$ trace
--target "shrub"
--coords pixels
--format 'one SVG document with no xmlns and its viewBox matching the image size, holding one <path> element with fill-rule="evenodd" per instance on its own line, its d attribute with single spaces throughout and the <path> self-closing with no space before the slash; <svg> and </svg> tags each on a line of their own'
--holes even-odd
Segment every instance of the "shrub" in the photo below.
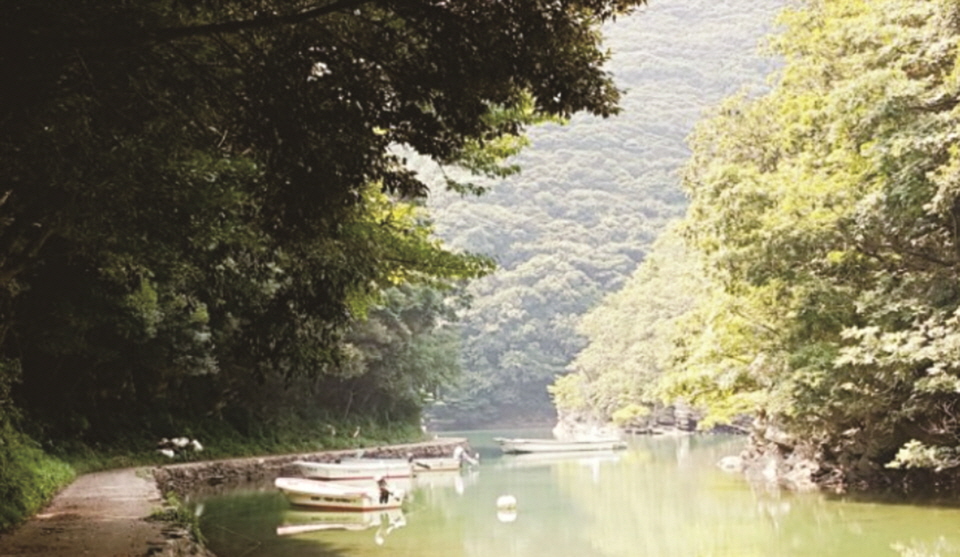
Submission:
<svg viewBox="0 0 960 557">
<path fill-rule="evenodd" d="M 0 531 L 6 531 L 34 514 L 45 506 L 59 490 L 73 480 L 75 473 L 71 466 L 44 453 L 34 440 L 14 429 L 8 421 L 0 421 Z"/>
</svg>

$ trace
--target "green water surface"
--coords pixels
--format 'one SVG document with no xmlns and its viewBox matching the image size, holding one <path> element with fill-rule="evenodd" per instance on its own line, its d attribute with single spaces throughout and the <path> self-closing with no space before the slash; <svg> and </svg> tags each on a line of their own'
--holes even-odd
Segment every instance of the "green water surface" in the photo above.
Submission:
<svg viewBox="0 0 960 557">
<path fill-rule="evenodd" d="M 633 438 L 628 450 L 610 454 L 546 456 L 501 456 L 491 438 L 519 432 L 466 432 L 472 446 L 481 453 L 481 466 L 468 472 L 427 474 L 403 486 L 410 491 L 402 512 L 389 514 L 321 513 L 293 509 L 271 484 L 195 499 L 202 530 L 217 557 L 366 557 L 370 556 L 451 557 L 883 557 L 933 557 L 960 556 L 960 509 L 945 503 L 875 502 L 817 494 L 793 494 L 747 483 L 741 477 L 721 471 L 715 464 L 722 457 L 738 453 L 745 439 L 719 436 Z M 498 508 L 498 499 L 506 494 L 516 499 L 516 512 Z M 287 526 L 318 525 L 317 530 L 280 535 Z"/>
</svg>

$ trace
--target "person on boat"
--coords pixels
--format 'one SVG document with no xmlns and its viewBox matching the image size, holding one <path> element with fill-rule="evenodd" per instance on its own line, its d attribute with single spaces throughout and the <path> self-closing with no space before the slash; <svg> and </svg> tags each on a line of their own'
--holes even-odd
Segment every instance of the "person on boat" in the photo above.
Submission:
<svg viewBox="0 0 960 557">
<path fill-rule="evenodd" d="M 379 500 L 380 504 L 386 504 L 389 500 L 391 493 L 389 486 L 387 482 L 386 477 L 381 475 L 377 477 L 377 485 L 379 489 Z"/>
</svg>

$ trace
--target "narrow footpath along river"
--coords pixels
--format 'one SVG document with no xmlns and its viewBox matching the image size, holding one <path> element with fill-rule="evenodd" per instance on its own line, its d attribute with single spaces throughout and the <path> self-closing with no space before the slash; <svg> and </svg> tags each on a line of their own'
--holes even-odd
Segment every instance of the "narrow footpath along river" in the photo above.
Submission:
<svg viewBox="0 0 960 557">
<path fill-rule="evenodd" d="M 384 514 L 319 513 L 293 509 L 271 484 L 194 500 L 209 547 L 220 557 L 591 557 L 935 557 L 960 556 L 960 506 L 900 501 L 883 502 L 815 494 L 795 494 L 754 486 L 716 467 L 718 459 L 738 452 L 745 439 L 725 436 L 635 437 L 627 450 L 614 453 L 576 456 L 500 455 L 492 438 L 502 436 L 548 436 L 548 431 L 460 432 L 481 455 L 481 466 L 460 473 L 428 472 L 406 486 L 411 492 L 403 510 Z M 288 535 L 287 526 L 326 522 L 330 528 Z M 517 500 L 516 513 L 498 510 L 497 499 L 510 494 Z"/>
</svg>

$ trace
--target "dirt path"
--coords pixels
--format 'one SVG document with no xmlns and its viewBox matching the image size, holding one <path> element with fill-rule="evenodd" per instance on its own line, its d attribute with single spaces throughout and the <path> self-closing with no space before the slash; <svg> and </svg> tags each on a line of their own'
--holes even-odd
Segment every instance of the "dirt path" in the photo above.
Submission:
<svg viewBox="0 0 960 557">
<path fill-rule="evenodd" d="M 11 533 L 0 537 L 0 557 L 30 556 L 45 557 L 137 557 L 163 553 L 169 543 L 163 532 L 170 525 L 163 522 L 146 520 L 154 510 L 161 507 L 162 501 L 154 479 L 147 469 L 122 469 L 82 475 L 56 497 L 50 506 Z"/>
</svg>

